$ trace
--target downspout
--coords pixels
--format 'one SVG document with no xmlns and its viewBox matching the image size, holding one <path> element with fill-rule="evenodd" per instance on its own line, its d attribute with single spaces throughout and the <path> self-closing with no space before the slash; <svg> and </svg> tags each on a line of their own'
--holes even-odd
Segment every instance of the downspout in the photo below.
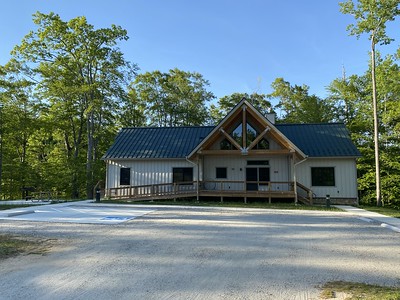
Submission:
<svg viewBox="0 0 400 300">
<path fill-rule="evenodd" d="M 109 165 L 109 161 L 107 160 L 105 161 L 106 165 L 106 169 L 105 184 L 105 195 L 104 195 L 107 199 L 109 196 L 109 188 L 108 186 L 109 182 L 108 178 L 110 171 Z"/>
<path fill-rule="evenodd" d="M 199 159 L 197 159 L 197 164 L 188 159 L 188 157 L 185 157 L 186 161 L 192 164 L 197 167 L 197 171 L 196 186 L 196 201 L 199 202 L 199 177 L 200 173 L 199 166 Z"/>
<path fill-rule="evenodd" d="M 297 184 L 296 171 L 296 167 L 300 164 L 304 162 L 308 159 L 308 156 L 305 157 L 305 158 L 298 162 L 293 165 L 294 166 L 293 173 L 294 186 L 295 200 L 295 205 L 299 204 L 298 203 L 297 190 Z M 293 156 L 293 161 L 294 159 L 294 154 Z"/>
</svg>

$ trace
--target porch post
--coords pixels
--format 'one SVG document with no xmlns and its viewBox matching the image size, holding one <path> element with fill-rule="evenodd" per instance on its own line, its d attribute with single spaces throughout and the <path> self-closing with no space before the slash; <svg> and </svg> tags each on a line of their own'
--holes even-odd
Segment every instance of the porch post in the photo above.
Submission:
<svg viewBox="0 0 400 300">
<path fill-rule="evenodd" d="M 196 187 L 196 202 L 199 202 L 199 176 L 200 172 L 199 167 L 199 154 L 197 154 L 197 159 L 196 163 L 188 159 L 188 157 L 186 157 L 186 161 L 195 166 L 196 166 L 197 170 Z M 194 183 L 194 181 L 191 182 Z"/>
<path fill-rule="evenodd" d="M 295 205 L 299 204 L 298 203 L 297 190 L 297 185 L 296 170 L 294 161 L 295 159 L 295 153 L 293 152 L 291 156 L 291 164 L 293 176 L 293 188 L 295 196 Z"/>
</svg>

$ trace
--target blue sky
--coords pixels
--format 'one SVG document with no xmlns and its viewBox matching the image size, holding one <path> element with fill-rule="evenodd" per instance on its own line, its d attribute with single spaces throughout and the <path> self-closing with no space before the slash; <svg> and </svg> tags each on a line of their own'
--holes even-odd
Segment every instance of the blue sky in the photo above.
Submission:
<svg viewBox="0 0 400 300">
<path fill-rule="evenodd" d="M 14 0 L 3 1 L 0 13 L 0 64 L 5 64 L 10 57 L 9 52 L 31 30 L 35 29 L 31 15 L 37 11 L 45 13 L 54 12 L 58 14 L 65 20 L 84 15 L 96 28 L 108 27 L 112 24 L 120 25 L 128 31 L 129 40 L 120 44 L 127 60 L 137 63 L 141 72 L 158 70 L 165 71 L 176 67 L 186 71 L 195 71 L 201 73 L 211 84 L 209 88 L 218 98 L 235 92 L 260 93 L 271 93 L 270 85 L 275 78 L 281 77 L 293 84 L 306 84 L 310 87 L 311 92 L 323 98 L 326 94 L 326 86 L 334 79 L 341 76 L 343 65 L 347 74 L 363 74 L 367 68 L 369 45 L 366 35 L 359 40 L 347 35 L 346 26 L 354 21 L 352 17 L 340 13 L 337 0 L 200 0 L 195 1 L 183 0 L 120 0 L 109 1 L 99 0 Z M 393 53 L 398 46 L 398 40 L 380 50 L 384 53 Z M 394 24 L 387 28 L 391 36 L 397 38 L 392 33 L 400 35 Z"/>
</svg>

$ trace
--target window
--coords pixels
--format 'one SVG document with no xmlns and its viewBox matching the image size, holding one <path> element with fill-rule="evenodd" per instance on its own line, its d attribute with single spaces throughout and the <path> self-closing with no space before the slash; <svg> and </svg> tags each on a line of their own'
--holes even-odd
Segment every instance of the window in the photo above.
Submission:
<svg viewBox="0 0 400 300">
<path fill-rule="evenodd" d="M 240 145 L 244 144 L 243 143 L 242 139 L 243 135 L 242 123 L 240 123 L 233 131 L 231 134 L 231 137 Z"/>
<path fill-rule="evenodd" d="M 311 168 L 312 182 L 312 186 L 335 186 L 335 178 L 334 167 L 313 167 Z"/>
<path fill-rule="evenodd" d="M 247 122 L 247 127 L 246 138 L 247 136 L 246 145 L 245 144 L 246 148 L 248 146 L 255 140 L 258 135 L 258 132 L 248 123 Z"/>
<path fill-rule="evenodd" d="M 216 170 L 216 178 L 219 179 L 226 179 L 227 177 L 227 168 L 225 167 L 217 167 Z"/>
<path fill-rule="evenodd" d="M 130 185 L 130 168 L 121 168 L 120 171 L 120 185 Z"/>
<path fill-rule="evenodd" d="M 221 141 L 220 144 L 220 149 L 223 150 L 230 150 L 234 149 L 234 148 L 231 142 L 230 142 L 226 139 L 225 139 Z"/>
<path fill-rule="evenodd" d="M 269 161 L 267 160 L 250 160 L 252 161 L 247 161 L 247 165 L 269 165 Z"/>
<path fill-rule="evenodd" d="M 268 140 L 264 139 L 261 139 L 255 147 L 255 149 L 257 149 L 262 150 L 260 149 L 266 150 L 264 149 L 269 149 L 269 144 Z"/>
<path fill-rule="evenodd" d="M 193 180 L 193 168 L 173 168 L 173 183 L 190 182 L 194 181 Z"/>
</svg>

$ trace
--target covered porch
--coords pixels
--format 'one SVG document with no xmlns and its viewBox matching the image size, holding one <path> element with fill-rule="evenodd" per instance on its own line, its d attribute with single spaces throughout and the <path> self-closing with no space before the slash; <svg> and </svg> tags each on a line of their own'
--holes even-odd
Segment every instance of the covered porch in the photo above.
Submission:
<svg viewBox="0 0 400 300">
<path fill-rule="evenodd" d="M 175 183 L 169 183 L 146 185 L 109 188 L 105 190 L 105 197 L 112 200 L 127 200 L 134 201 L 168 199 L 174 199 L 188 197 L 195 197 L 198 201 L 200 197 L 218 197 L 222 201 L 226 198 L 242 198 L 246 204 L 248 198 L 261 198 L 267 200 L 270 204 L 273 199 L 293 199 L 294 202 L 299 202 L 310 205 L 313 204 L 313 192 L 309 189 L 297 182 L 291 181 L 281 181 L 277 182 L 269 181 L 246 181 L 212 180 L 207 181 L 198 181 Z"/>
</svg>

